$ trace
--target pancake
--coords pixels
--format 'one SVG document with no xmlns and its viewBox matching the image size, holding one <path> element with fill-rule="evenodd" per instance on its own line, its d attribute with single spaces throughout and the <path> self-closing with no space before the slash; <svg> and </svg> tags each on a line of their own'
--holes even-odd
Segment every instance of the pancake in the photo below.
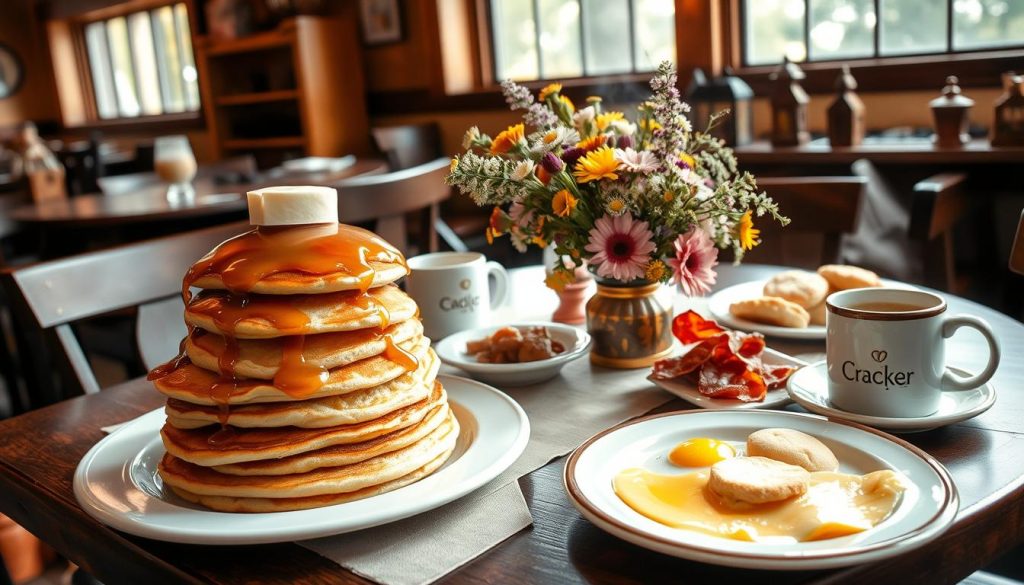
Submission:
<svg viewBox="0 0 1024 585">
<path fill-rule="evenodd" d="M 407 373 L 405 367 L 390 360 L 384 355 L 377 355 L 329 371 L 327 380 L 317 391 L 306 398 L 314 398 L 344 394 L 377 386 Z M 220 380 L 218 373 L 187 363 L 180 366 L 165 376 L 153 380 L 155 388 L 166 396 L 194 404 L 218 405 L 211 397 L 213 386 Z M 254 379 L 240 381 L 227 400 L 228 404 L 237 404 L 293 401 L 295 398 L 276 388 L 269 381 Z M 429 339 L 421 337 L 397 344 L 421 360 L 428 358 Z"/>
<path fill-rule="evenodd" d="M 281 458 L 213 466 L 216 471 L 230 475 L 283 475 L 306 472 L 325 467 L 336 467 L 353 464 L 409 446 L 425 437 L 441 425 L 449 416 L 450 410 L 447 404 L 441 404 L 433 409 L 423 420 L 416 424 L 375 438 L 365 442 L 338 445 Z"/>
<path fill-rule="evenodd" d="M 219 496 L 206 496 L 195 494 L 184 489 L 170 486 L 172 492 L 186 500 L 217 511 L 235 513 L 265 513 L 300 510 L 340 504 L 379 495 L 406 486 L 432 474 L 444 464 L 451 455 L 451 450 L 442 454 L 424 466 L 411 473 L 397 479 L 377 485 L 348 493 L 294 498 L 242 498 Z"/>
<path fill-rule="evenodd" d="M 166 424 L 160 432 L 166 450 L 178 458 L 205 466 L 211 466 L 284 457 L 337 445 L 365 442 L 386 434 L 417 424 L 436 408 L 446 403 L 446 396 L 440 384 L 435 382 L 431 397 L 373 420 L 351 425 L 344 425 L 314 430 L 295 427 L 261 428 L 251 429 L 228 427 L 232 432 L 222 434 L 220 426 L 207 426 L 202 428 L 186 430 Z"/>
<path fill-rule="evenodd" d="M 322 275 L 290 271 L 284 271 L 265 276 L 250 287 L 246 292 L 273 295 L 317 294 L 361 289 L 365 286 L 361 279 L 348 273 L 339 272 Z M 370 260 L 368 264 L 375 272 L 369 287 L 378 287 L 392 283 L 407 275 L 408 271 L 404 265 L 399 263 L 379 262 Z M 198 278 L 192 282 L 192 286 L 204 289 L 228 290 L 221 274 L 208 274 Z"/>
<path fill-rule="evenodd" d="M 396 286 L 389 285 L 370 289 L 363 298 L 358 290 L 312 295 L 294 295 L 286 297 L 261 295 L 235 295 L 223 290 L 207 290 L 200 293 L 190 302 L 185 314 L 185 323 L 216 333 L 232 334 L 239 339 L 269 338 L 287 335 L 312 334 L 374 328 L 411 319 L 416 315 L 416 302 Z"/>
<path fill-rule="evenodd" d="M 377 386 L 340 395 L 298 401 L 258 403 L 231 406 L 226 413 L 214 405 L 197 405 L 172 399 L 167 402 L 166 410 L 168 423 L 178 428 L 195 428 L 220 423 L 245 428 L 261 428 L 292 426 L 307 428 L 318 428 L 357 423 L 374 419 L 429 397 L 432 392 L 440 363 L 433 351 L 429 350 L 417 369 Z"/>
<path fill-rule="evenodd" d="M 348 493 L 368 488 L 399 479 L 427 465 L 441 456 L 452 451 L 458 438 L 459 426 L 453 414 L 445 422 L 422 439 L 404 448 L 350 465 L 317 469 L 311 472 L 274 476 L 270 475 L 244 476 L 227 475 L 206 467 L 194 465 L 167 453 L 157 467 L 165 484 L 202 496 L 223 496 L 247 498 L 291 498 Z"/>
<path fill-rule="evenodd" d="M 399 323 L 395 323 L 381 331 L 377 328 L 312 335 L 305 337 L 301 350 L 302 361 L 306 364 L 332 369 L 384 353 L 386 348 L 385 336 L 390 336 L 396 344 L 421 336 L 423 332 L 422 323 L 417 319 L 410 319 Z M 233 365 L 233 373 L 241 377 L 269 380 L 277 373 L 283 358 L 285 338 L 238 340 L 238 356 Z M 198 328 L 185 340 L 185 351 L 195 365 L 214 372 L 219 371 L 219 356 L 225 355 L 227 338 Z"/>
</svg>

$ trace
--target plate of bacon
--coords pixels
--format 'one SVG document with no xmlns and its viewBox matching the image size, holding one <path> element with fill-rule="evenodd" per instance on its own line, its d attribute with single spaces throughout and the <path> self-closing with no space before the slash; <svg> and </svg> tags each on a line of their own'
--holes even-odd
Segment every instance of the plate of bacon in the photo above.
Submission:
<svg viewBox="0 0 1024 585">
<path fill-rule="evenodd" d="M 672 332 L 683 345 L 682 353 L 656 362 L 648 380 L 700 408 L 725 409 L 776 408 L 791 401 L 784 388 L 790 375 L 797 369 L 806 365 L 803 361 L 766 347 L 763 334 L 728 330 L 692 311 L 687 311 L 673 318 Z"/>
</svg>

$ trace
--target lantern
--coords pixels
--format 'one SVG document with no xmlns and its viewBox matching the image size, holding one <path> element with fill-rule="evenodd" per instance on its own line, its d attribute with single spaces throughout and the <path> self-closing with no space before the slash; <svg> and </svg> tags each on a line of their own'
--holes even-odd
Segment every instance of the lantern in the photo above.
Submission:
<svg viewBox="0 0 1024 585">
<path fill-rule="evenodd" d="M 702 130 L 704 126 L 713 114 L 729 109 L 730 114 L 720 120 L 711 133 L 715 137 L 723 139 L 730 146 L 749 144 L 752 140 L 752 105 L 753 91 L 742 79 L 734 75 L 730 68 L 725 68 L 721 76 L 708 81 L 700 69 L 694 71 L 693 79 L 687 89 L 687 100 L 693 108 L 692 118 L 695 128 Z"/>
<path fill-rule="evenodd" d="M 864 112 L 865 108 L 863 103 L 854 91 L 858 85 L 850 71 L 849 66 L 844 64 L 841 72 L 836 81 L 837 96 L 828 109 L 828 132 L 831 146 L 852 146 L 861 144 L 865 133 Z"/>
<path fill-rule="evenodd" d="M 946 85 L 943 90 L 943 95 L 931 101 L 930 105 L 935 120 L 936 144 L 941 147 L 960 147 L 969 140 L 968 128 L 970 108 L 974 105 L 974 101 L 962 95 L 957 76 L 948 76 L 946 80 Z"/>
<path fill-rule="evenodd" d="M 771 141 L 774 146 L 794 146 L 807 143 L 810 139 L 807 123 L 807 106 L 810 98 L 799 83 L 806 76 L 797 65 L 785 57 L 779 68 L 769 76 L 774 83 L 771 99 L 772 115 L 772 132 Z"/>
</svg>

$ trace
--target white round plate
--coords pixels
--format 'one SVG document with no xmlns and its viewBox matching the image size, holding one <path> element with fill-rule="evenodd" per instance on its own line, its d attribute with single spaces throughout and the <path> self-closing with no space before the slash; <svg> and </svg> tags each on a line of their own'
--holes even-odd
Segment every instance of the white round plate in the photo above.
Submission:
<svg viewBox="0 0 1024 585">
<path fill-rule="evenodd" d="M 157 540 L 195 544 L 242 545 L 301 540 L 354 531 L 399 520 L 440 506 L 468 494 L 500 474 L 519 458 L 529 439 L 530 427 L 526 415 L 516 402 L 503 393 L 485 384 L 453 376 L 439 376 L 461 428 L 453 455 L 439 471 L 417 482 L 384 494 L 357 501 L 308 510 L 250 514 L 215 512 L 185 501 L 164 489 L 156 467 L 165 452 L 158 433 L 165 420 L 163 409 L 153 411 L 115 431 L 95 445 L 81 460 L 74 477 L 74 492 L 81 507 L 99 521 L 121 531 Z"/>
<path fill-rule="evenodd" d="M 586 355 L 592 343 L 592 338 L 586 331 L 572 326 L 550 322 L 532 322 L 528 323 L 512 323 L 459 332 L 449 335 L 433 346 L 437 354 L 443 362 L 463 370 L 480 380 L 500 387 L 521 386 L 538 383 L 557 376 L 564 365 Z M 522 330 L 532 326 L 542 326 L 547 328 L 552 339 L 561 342 L 567 350 L 549 359 L 532 362 L 502 364 L 480 363 L 471 355 L 466 352 L 467 342 L 485 338 L 506 325 Z"/>
<path fill-rule="evenodd" d="M 731 410 L 746 409 L 770 409 L 779 408 L 789 403 L 791 400 L 784 387 L 768 391 L 763 401 L 757 402 L 746 402 L 734 399 L 713 398 L 700 393 L 695 384 L 685 379 L 662 380 L 649 375 L 647 379 L 656 385 L 695 406 L 707 409 L 727 409 Z M 789 365 L 799 368 L 807 365 L 803 361 L 788 355 L 766 347 L 761 355 L 764 363 L 772 365 Z"/>
<path fill-rule="evenodd" d="M 763 289 L 768 280 L 759 280 L 734 285 L 717 292 L 708 298 L 708 308 L 712 316 L 720 325 L 736 329 L 759 332 L 765 335 L 793 339 L 808 339 L 819 340 L 825 338 L 826 328 L 822 325 L 810 325 L 805 328 L 797 328 L 783 327 L 759 323 L 736 317 L 731 314 L 729 308 L 732 303 L 764 296 Z M 909 289 L 917 289 L 912 285 L 882 278 L 882 285 L 886 287 Z"/>
<path fill-rule="evenodd" d="M 860 425 L 830 421 L 817 415 L 761 410 L 695 410 L 644 417 L 599 433 L 573 452 L 567 461 L 563 478 L 570 498 L 584 517 L 613 535 L 646 548 L 685 559 L 732 567 L 779 570 L 817 570 L 871 562 L 905 553 L 936 538 L 950 525 L 958 510 L 958 493 L 946 469 L 931 456 L 899 439 Z M 836 453 L 842 473 L 862 474 L 881 469 L 896 469 L 908 479 L 908 486 L 894 512 L 879 525 L 858 534 L 820 541 L 782 544 L 735 541 L 662 525 L 634 511 L 613 492 L 612 478 L 623 469 L 639 466 L 658 473 L 678 474 L 681 470 L 667 462 L 667 455 L 678 442 L 697 437 L 709 437 L 726 441 L 743 453 L 747 434 L 768 427 L 786 427 L 816 436 Z"/>
<path fill-rule="evenodd" d="M 903 433 L 925 431 L 970 419 L 986 411 L 995 403 L 996 395 L 994 388 L 988 383 L 971 390 L 951 392 L 944 392 L 941 397 L 939 410 L 930 416 L 901 418 L 870 416 L 842 410 L 833 405 L 828 399 L 828 377 L 826 361 L 822 361 L 801 369 L 793 374 L 787 383 L 787 392 L 794 401 L 807 410 L 833 418 L 838 418 L 890 431 Z M 970 373 L 951 366 L 952 371 L 962 376 L 970 375 Z"/>
</svg>

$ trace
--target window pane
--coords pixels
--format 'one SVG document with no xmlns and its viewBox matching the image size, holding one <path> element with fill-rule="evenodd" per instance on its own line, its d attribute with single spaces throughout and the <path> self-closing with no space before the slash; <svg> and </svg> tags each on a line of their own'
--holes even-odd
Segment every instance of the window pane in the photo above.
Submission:
<svg viewBox="0 0 1024 585">
<path fill-rule="evenodd" d="M 583 5 L 583 17 L 587 70 L 588 75 L 597 75 L 632 72 L 630 37 L 624 23 L 629 23 L 629 5 L 627 0 L 584 0 Z"/>
<path fill-rule="evenodd" d="M 144 115 L 158 115 L 163 113 L 154 48 L 148 13 L 134 13 L 127 18 L 131 37 L 131 45 L 135 68 L 135 74 L 139 82 L 141 110 Z"/>
<path fill-rule="evenodd" d="M 197 71 L 194 59 L 187 13 L 187 9 L 184 3 L 179 3 L 174 6 L 175 26 L 178 42 L 178 50 L 182 60 L 181 76 L 184 82 L 186 102 L 188 111 L 197 111 L 200 103 Z"/>
<path fill-rule="evenodd" d="M 745 44 L 745 54 L 747 63 L 751 65 L 760 65 L 780 63 L 785 55 L 793 61 L 804 61 L 807 55 L 803 39 L 805 2 L 801 0 L 744 0 L 744 16 L 746 25 Z"/>
<path fill-rule="evenodd" d="M 946 52 L 947 13 L 944 1 L 940 7 L 934 0 L 880 0 L 881 19 L 880 38 L 880 52 L 882 56 L 909 54 Z"/>
<path fill-rule="evenodd" d="M 543 72 L 545 78 L 578 77 L 584 75 L 581 51 L 579 28 L 580 7 L 577 0 L 539 0 L 541 32 L 540 38 Z"/>
<path fill-rule="evenodd" d="M 104 22 L 89 23 L 85 28 L 85 38 L 98 116 L 105 119 L 118 117 L 118 110 L 109 56 L 107 48 Z"/>
<path fill-rule="evenodd" d="M 954 14 L 954 49 L 961 50 L 1024 44 L 1024 0 L 955 0 L 953 4 Z"/>
<path fill-rule="evenodd" d="M 810 60 L 824 60 L 854 57 L 869 57 L 874 55 L 874 29 L 876 22 L 872 0 L 810 0 Z"/>
<path fill-rule="evenodd" d="M 181 66 L 178 48 L 175 42 L 172 7 L 167 6 L 151 12 L 153 34 L 156 48 L 156 58 L 161 90 L 162 101 L 165 112 L 172 113 L 185 111 L 185 102 L 183 80 L 180 74 Z"/>
<path fill-rule="evenodd" d="M 634 20 L 637 29 L 634 34 L 636 55 L 635 60 L 638 71 L 655 70 L 660 62 L 667 60 L 676 62 L 674 0 L 634 0 L 635 8 Z"/>
<path fill-rule="evenodd" d="M 106 24 L 108 41 L 113 70 L 114 85 L 118 100 L 120 115 L 128 117 L 139 116 L 140 108 L 135 89 L 135 79 L 129 42 L 126 20 L 123 16 L 108 20 Z"/>
<path fill-rule="evenodd" d="M 536 48 L 536 35 L 532 2 L 525 0 L 492 0 L 493 42 L 495 51 L 496 77 L 500 80 L 509 78 L 519 80 L 537 79 L 539 75 Z"/>
</svg>

